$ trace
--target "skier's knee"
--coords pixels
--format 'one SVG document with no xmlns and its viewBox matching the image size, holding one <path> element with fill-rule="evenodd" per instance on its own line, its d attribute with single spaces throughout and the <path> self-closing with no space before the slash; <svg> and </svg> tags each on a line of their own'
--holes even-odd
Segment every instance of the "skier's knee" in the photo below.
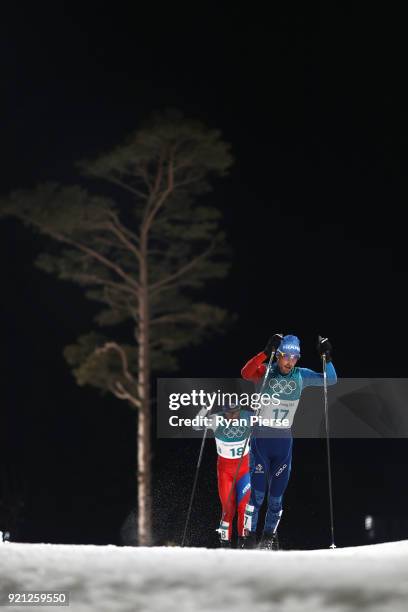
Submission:
<svg viewBox="0 0 408 612">
<path fill-rule="evenodd" d="M 262 505 L 264 499 L 265 493 L 265 491 L 255 489 L 251 489 L 251 495 L 250 502 L 254 507 L 259 509 Z"/>
<path fill-rule="evenodd" d="M 278 513 L 281 511 L 282 507 L 282 500 L 283 496 L 269 496 L 268 505 L 268 509 L 273 512 Z"/>
</svg>

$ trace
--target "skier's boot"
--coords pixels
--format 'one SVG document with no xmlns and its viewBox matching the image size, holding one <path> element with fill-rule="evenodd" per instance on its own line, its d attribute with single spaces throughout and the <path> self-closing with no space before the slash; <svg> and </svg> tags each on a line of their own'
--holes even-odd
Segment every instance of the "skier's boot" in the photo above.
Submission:
<svg viewBox="0 0 408 612">
<path fill-rule="evenodd" d="M 243 548 L 246 549 L 255 549 L 256 547 L 256 532 L 247 531 L 245 536 L 243 539 Z"/>
<path fill-rule="evenodd" d="M 241 536 L 238 536 L 237 543 L 236 549 L 241 549 L 245 548 L 245 537 Z"/>
<path fill-rule="evenodd" d="M 259 545 L 259 550 L 266 550 L 279 551 L 279 544 L 277 532 L 264 532 L 261 541 Z"/>
<path fill-rule="evenodd" d="M 231 541 L 229 538 L 229 523 L 225 521 L 221 521 L 220 527 L 216 530 L 218 532 L 220 540 L 220 547 L 223 548 L 231 548 Z"/>
</svg>

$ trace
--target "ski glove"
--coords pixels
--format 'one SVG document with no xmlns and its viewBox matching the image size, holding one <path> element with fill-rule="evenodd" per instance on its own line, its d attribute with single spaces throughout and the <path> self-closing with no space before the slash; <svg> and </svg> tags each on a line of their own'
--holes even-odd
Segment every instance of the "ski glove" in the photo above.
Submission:
<svg viewBox="0 0 408 612">
<path fill-rule="evenodd" d="M 270 359 L 272 352 L 276 352 L 276 351 L 279 347 L 283 338 L 283 334 L 274 334 L 274 335 L 270 337 L 265 348 L 263 352 L 266 354 L 268 359 Z"/>
<path fill-rule="evenodd" d="M 324 338 L 320 336 L 318 338 L 317 349 L 319 353 L 320 357 L 326 356 L 326 362 L 328 363 L 332 361 L 332 346 L 328 339 L 329 338 Z"/>
</svg>

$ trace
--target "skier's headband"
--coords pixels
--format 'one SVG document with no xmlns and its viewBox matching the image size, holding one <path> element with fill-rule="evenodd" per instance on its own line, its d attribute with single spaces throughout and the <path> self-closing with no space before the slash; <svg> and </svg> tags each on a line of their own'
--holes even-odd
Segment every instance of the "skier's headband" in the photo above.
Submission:
<svg viewBox="0 0 408 612">
<path fill-rule="evenodd" d="M 282 351 L 278 349 L 277 352 L 277 356 L 282 358 L 291 360 L 292 361 L 298 360 L 300 357 L 301 356 L 300 353 L 292 353 L 282 352 Z"/>
</svg>

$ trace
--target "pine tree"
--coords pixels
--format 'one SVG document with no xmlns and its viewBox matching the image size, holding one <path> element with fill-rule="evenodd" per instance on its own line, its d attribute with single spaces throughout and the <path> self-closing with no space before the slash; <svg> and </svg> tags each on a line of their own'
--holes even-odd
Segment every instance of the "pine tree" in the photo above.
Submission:
<svg viewBox="0 0 408 612">
<path fill-rule="evenodd" d="M 122 144 L 110 152 L 79 165 L 92 186 L 92 191 L 80 185 L 64 186 L 52 183 L 41 184 L 33 190 L 13 192 L 1 202 L 1 216 L 15 216 L 34 229 L 54 239 L 53 247 L 39 257 L 38 265 L 61 278 L 84 286 L 86 297 L 102 304 L 95 320 L 99 328 L 108 328 L 109 336 L 95 329 L 80 337 L 75 344 L 65 348 L 65 356 L 73 371 L 79 385 L 91 385 L 129 403 L 137 412 L 137 449 L 138 527 L 139 545 L 151 544 L 150 422 L 151 398 L 151 371 L 169 372 L 177 368 L 177 351 L 189 345 L 201 342 L 209 332 L 222 328 L 226 317 L 225 310 L 198 299 L 207 282 L 225 277 L 228 266 L 224 235 L 219 229 L 221 212 L 208 203 L 212 179 L 225 175 L 232 162 L 229 147 L 221 138 L 219 131 L 208 128 L 200 122 L 185 119 L 179 113 L 155 114 Z M 94 192 L 103 186 L 102 195 Z"/>
</svg>

